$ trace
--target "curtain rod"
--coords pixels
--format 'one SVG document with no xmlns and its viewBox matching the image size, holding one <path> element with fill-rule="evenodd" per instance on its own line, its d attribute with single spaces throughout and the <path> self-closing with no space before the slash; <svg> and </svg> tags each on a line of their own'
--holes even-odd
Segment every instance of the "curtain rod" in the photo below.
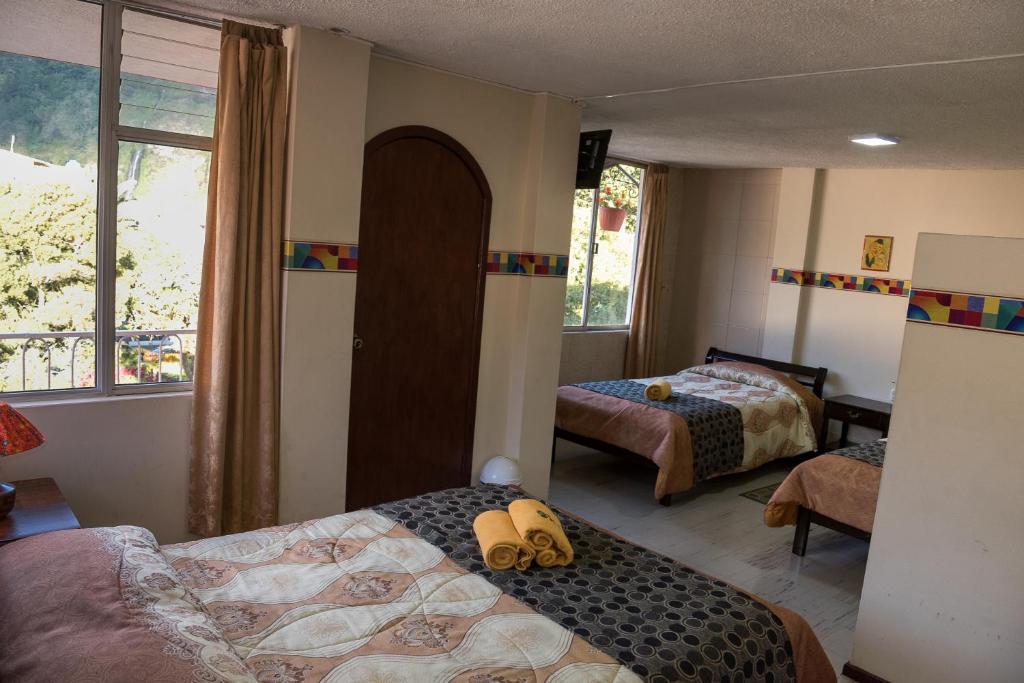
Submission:
<svg viewBox="0 0 1024 683">
<path fill-rule="evenodd" d="M 170 19 L 207 28 L 221 29 L 222 20 L 205 16 L 193 14 L 174 9 L 169 9 L 127 0 L 84 0 L 92 3 L 101 5 L 112 4 L 118 4 L 128 9 L 153 16 Z M 283 25 L 257 21 L 246 19 L 245 21 L 276 28 L 284 28 Z"/>
<path fill-rule="evenodd" d="M 658 162 L 646 161 L 642 160 L 620 155 L 617 155 L 609 151 L 606 155 L 606 162 L 619 162 L 641 167 L 645 169 L 650 165 Z"/>
<path fill-rule="evenodd" d="M 221 20 L 178 12 L 130 2 L 119 2 L 122 6 L 133 11 L 157 17 L 171 19 L 181 22 L 208 28 L 215 28 L 219 30 L 222 24 Z"/>
</svg>

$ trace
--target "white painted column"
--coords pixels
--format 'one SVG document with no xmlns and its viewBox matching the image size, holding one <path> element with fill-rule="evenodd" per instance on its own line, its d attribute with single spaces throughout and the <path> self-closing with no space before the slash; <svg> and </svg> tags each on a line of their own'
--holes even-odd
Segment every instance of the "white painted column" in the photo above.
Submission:
<svg viewBox="0 0 1024 683">
<path fill-rule="evenodd" d="M 280 486 L 280 519 L 283 524 L 344 512 L 349 409 L 356 274 L 318 271 L 285 271 L 283 283 L 283 315 Z M 288 155 L 289 166 L 285 232 L 286 240 L 333 243 L 357 243 L 359 222 L 370 44 L 311 28 L 294 26 L 285 33 L 290 50 L 291 104 Z"/>
<path fill-rule="evenodd" d="M 895 405 L 851 660 L 854 665 L 890 681 L 1020 681 L 1024 665 L 1024 545 L 1021 541 L 1021 523 L 1024 518 L 1024 471 L 1020 423 L 1024 408 L 1024 335 L 906 322 Z M 1024 239 L 922 234 L 918 241 L 913 276 L 915 288 L 1017 297 L 1024 295 Z"/>
<path fill-rule="evenodd" d="M 814 201 L 819 174 L 814 168 L 783 168 L 781 176 L 772 266 L 799 269 L 809 269 L 814 255 L 808 253 L 808 244 L 815 226 Z M 776 284 L 771 284 L 769 290 L 761 355 L 769 358 L 786 361 L 800 362 L 798 345 L 801 303 L 804 292 L 801 287 Z"/>
<path fill-rule="evenodd" d="M 515 315 L 509 318 L 511 334 L 506 432 L 506 455 L 518 458 L 523 476 L 523 486 L 530 493 L 542 497 L 547 495 L 550 471 L 550 453 L 560 360 L 566 282 L 564 278 L 505 276 L 491 276 L 491 278 L 516 278 Z M 548 254 L 568 254 L 571 235 L 572 207 L 581 109 L 569 101 L 552 95 L 536 95 L 534 101 L 524 197 L 523 221 L 520 250 Z"/>
</svg>

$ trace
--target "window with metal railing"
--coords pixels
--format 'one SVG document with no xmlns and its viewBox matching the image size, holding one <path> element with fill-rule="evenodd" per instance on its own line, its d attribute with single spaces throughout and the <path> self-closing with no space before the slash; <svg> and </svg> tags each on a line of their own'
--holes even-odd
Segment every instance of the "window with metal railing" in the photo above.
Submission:
<svg viewBox="0 0 1024 683">
<path fill-rule="evenodd" d="M 189 388 L 192 377 L 219 55 L 219 31 L 214 27 L 182 22 L 149 10 L 102 0 L 7 0 L 4 10 L 6 30 L 0 31 L 0 243 L 0 394 L 7 398 L 55 397 Z"/>
</svg>

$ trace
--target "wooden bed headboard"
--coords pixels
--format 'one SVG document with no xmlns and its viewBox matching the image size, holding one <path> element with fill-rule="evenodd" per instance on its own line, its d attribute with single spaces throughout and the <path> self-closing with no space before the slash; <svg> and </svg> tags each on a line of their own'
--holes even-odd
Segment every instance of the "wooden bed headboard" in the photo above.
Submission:
<svg viewBox="0 0 1024 683">
<path fill-rule="evenodd" d="M 828 372 L 827 368 L 821 367 L 817 368 L 730 352 L 711 347 L 706 354 L 705 363 L 711 363 L 723 361 L 736 361 L 756 364 L 791 375 L 794 379 L 802 384 L 811 388 L 818 397 L 822 397 L 824 386 Z"/>
</svg>

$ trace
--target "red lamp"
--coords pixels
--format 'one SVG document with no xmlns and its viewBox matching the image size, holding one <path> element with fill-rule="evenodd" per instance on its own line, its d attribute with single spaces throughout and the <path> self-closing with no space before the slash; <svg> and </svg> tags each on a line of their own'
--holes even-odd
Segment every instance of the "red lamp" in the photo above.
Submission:
<svg viewBox="0 0 1024 683">
<path fill-rule="evenodd" d="M 39 446 L 44 442 L 44 437 L 26 417 L 6 403 L 0 401 L 0 457 L 3 457 L 30 450 Z M 16 494 L 15 486 L 0 481 L 0 519 L 5 518 L 14 506 Z"/>
</svg>

